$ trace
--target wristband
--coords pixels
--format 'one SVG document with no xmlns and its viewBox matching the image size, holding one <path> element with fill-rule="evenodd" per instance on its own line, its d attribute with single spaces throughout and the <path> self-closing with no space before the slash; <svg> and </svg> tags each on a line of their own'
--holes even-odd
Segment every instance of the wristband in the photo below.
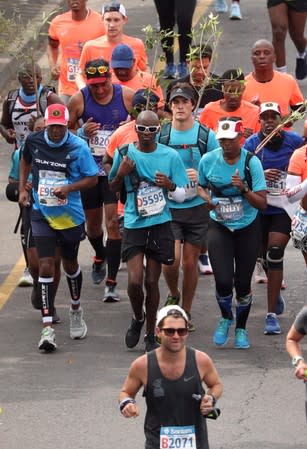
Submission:
<svg viewBox="0 0 307 449">
<path fill-rule="evenodd" d="M 85 140 L 88 140 L 88 138 L 85 133 L 85 124 L 83 124 L 82 127 L 77 130 L 77 136 Z"/>
<path fill-rule="evenodd" d="M 176 190 L 177 186 L 176 184 L 172 182 L 172 184 L 171 188 L 167 189 L 170 191 L 168 192 L 174 192 Z"/>
<path fill-rule="evenodd" d="M 135 404 L 136 403 L 135 399 L 129 397 L 124 399 L 120 402 L 119 407 L 121 413 L 125 407 L 129 403 Z"/>
</svg>

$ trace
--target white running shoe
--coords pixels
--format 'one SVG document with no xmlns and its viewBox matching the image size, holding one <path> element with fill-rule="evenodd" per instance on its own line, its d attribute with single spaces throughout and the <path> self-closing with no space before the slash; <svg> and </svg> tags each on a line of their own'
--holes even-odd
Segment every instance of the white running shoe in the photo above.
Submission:
<svg viewBox="0 0 307 449">
<path fill-rule="evenodd" d="M 215 11 L 218 13 L 224 13 L 228 11 L 228 6 L 226 0 L 216 0 L 215 3 Z"/>
<path fill-rule="evenodd" d="M 209 256 L 206 254 L 202 254 L 199 256 L 198 265 L 198 266 L 200 274 L 208 275 L 213 274 L 213 271 L 210 263 Z"/>
<path fill-rule="evenodd" d="M 69 312 L 70 322 L 70 337 L 73 339 L 81 339 L 85 337 L 87 333 L 87 327 L 85 322 L 83 318 L 83 310 L 80 306 L 80 308 L 75 310 L 71 308 L 70 308 Z"/>
<path fill-rule="evenodd" d="M 104 295 L 103 302 L 118 302 L 120 301 L 120 297 L 115 285 L 106 285 Z"/>
<path fill-rule="evenodd" d="M 254 278 L 255 283 L 261 284 L 263 283 L 267 283 L 267 276 L 263 268 L 263 266 L 261 260 L 262 259 L 257 259 L 255 267 Z"/>
<path fill-rule="evenodd" d="M 19 278 L 18 285 L 20 287 L 24 287 L 33 286 L 33 279 L 27 267 L 24 270 L 24 272 L 20 279 Z"/>
<path fill-rule="evenodd" d="M 54 351 L 57 347 L 55 340 L 55 332 L 53 328 L 49 326 L 47 326 L 42 329 L 40 341 L 39 340 L 38 346 L 39 350 L 52 351 Z"/>
<path fill-rule="evenodd" d="M 229 18 L 232 20 L 242 20 L 242 17 L 239 3 L 235 2 L 231 4 L 230 14 Z"/>
</svg>

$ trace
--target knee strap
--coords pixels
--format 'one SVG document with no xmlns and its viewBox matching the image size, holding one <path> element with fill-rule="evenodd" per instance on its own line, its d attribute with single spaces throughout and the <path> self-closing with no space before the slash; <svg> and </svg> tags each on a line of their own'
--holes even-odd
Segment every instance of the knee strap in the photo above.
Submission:
<svg viewBox="0 0 307 449">
<path fill-rule="evenodd" d="M 282 270 L 283 268 L 284 250 L 285 249 L 279 246 L 273 246 L 268 248 L 266 256 L 267 264 L 268 269 L 275 270 Z"/>
</svg>

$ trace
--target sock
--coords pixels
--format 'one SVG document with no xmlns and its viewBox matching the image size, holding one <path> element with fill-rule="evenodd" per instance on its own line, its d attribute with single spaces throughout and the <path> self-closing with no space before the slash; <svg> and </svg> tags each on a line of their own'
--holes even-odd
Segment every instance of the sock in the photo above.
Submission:
<svg viewBox="0 0 307 449">
<path fill-rule="evenodd" d="M 216 298 L 221 311 L 222 315 L 223 318 L 232 320 L 233 319 L 232 308 L 232 294 L 229 295 L 224 297 L 220 296 L 216 291 Z"/>
<path fill-rule="evenodd" d="M 247 295 L 236 299 L 236 328 L 240 328 L 245 329 L 250 310 L 252 303 L 252 295 L 251 293 Z"/>
<path fill-rule="evenodd" d="M 76 305 L 80 304 L 80 299 L 82 284 L 82 272 L 80 267 L 79 265 L 78 269 L 75 274 L 70 275 L 66 273 L 65 272 L 68 285 L 70 292 L 72 303 L 73 305 Z M 72 301 L 77 302 L 74 304 Z"/>
<path fill-rule="evenodd" d="M 278 67 L 276 67 L 276 69 L 277 71 L 283 73 L 287 73 L 287 65 L 284 66 Z"/>
<path fill-rule="evenodd" d="M 95 252 L 95 257 L 99 260 L 104 261 L 106 257 L 106 248 L 104 247 L 103 240 L 103 232 L 100 237 L 92 238 L 88 237 L 88 239 Z"/>
<path fill-rule="evenodd" d="M 43 319 L 46 317 L 51 317 L 51 320 L 54 312 L 54 296 L 53 291 L 54 293 L 53 284 L 54 280 L 53 277 L 45 277 L 39 276 L 38 281 L 38 291 L 41 296 L 42 300 L 42 315 Z"/>
<path fill-rule="evenodd" d="M 106 246 L 107 261 L 108 269 L 108 280 L 112 280 L 115 281 L 118 271 L 121 259 L 121 240 L 107 239 Z"/>
<path fill-rule="evenodd" d="M 304 59 L 306 54 L 306 49 L 303 53 L 299 53 L 298 51 L 297 55 L 297 58 Z"/>
</svg>

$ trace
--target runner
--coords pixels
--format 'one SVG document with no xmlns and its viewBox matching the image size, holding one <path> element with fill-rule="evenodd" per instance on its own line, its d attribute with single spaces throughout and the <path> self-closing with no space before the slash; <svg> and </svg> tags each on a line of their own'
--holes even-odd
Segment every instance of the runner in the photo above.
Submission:
<svg viewBox="0 0 307 449">
<path fill-rule="evenodd" d="M 224 98 L 206 105 L 200 116 L 199 121 L 206 126 L 216 132 L 217 131 L 219 119 L 226 116 L 229 117 L 237 117 L 242 120 L 244 129 L 244 135 L 241 143 L 244 144 L 245 138 L 258 131 L 260 127 L 258 118 L 259 108 L 249 102 L 242 99 L 245 88 L 244 74 L 238 69 L 232 69 L 226 71 L 222 76 L 220 81 L 222 85 L 222 89 L 224 94 Z"/>
<path fill-rule="evenodd" d="M 252 303 L 251 280 L 260 244 L 260 224 L 258 216 L 258 209 L 266 209 L 266 185 L 263 171 L 260 161 L 255 157 L 248 158 L 248 153 L 240 143 L 243 127 L 242 121 L 232 117 L 220 120 L 217 135 L 221 147 L 203 156 L 199 165 L 199 194 L 207 201 L 210 212 L 210 217 L 208 235 L 208 248 L 216 285 L 216 297 L 222 316 L 214 333 L 213 341 L 218 347 L 227 344 L 229 331 L 234 319 L 232 311 L 233 287 L 236 292 L 236 323 L 234 347 L 238 349 L 246 349 L 250 347 L 246 325 Z"/>
<path fill-rule="evenodd" d="M 266 209 L 259 214 L 261 223 L 262 235 L 261 257 L 264 261 L 264 267 L 267 274 L 267 296 L 268 312 L 266 317 L 264 334 L 271 335 L 282 333 L 277 315 L 281 315 L 284 311 L 285 307 L 285 301 L 280 292 L 283 278 L 283 266 L 284 252 L 290 238 L 291 220 L 286 210 L 269 205 Z M 286 184 L 287 171 L 290 158 L 295 149 L 303 145 L 304 141 L 298 134 L 288 131 L 281 131 L 276 135 L 258 152 L 257 148 L 264 138 L 270 134 L 280 123 L 281 119 L 281 113 L 279 105 L 273 102 L 261 103 L 259 117 L 261 128 L 260 132 L 251 136 L 245 143 L 245 149 L 256 154 L 262 164 L 266 180 L 268 195 L 268 204 L 271 195 L 279 195 L 284 191 Z"/>
<path fill-rule="evenodd" d="M 171 92 L 169 106 L 173 115 L 172 123 L 162 126 L 159 138 L 160 142 L 176 149 L 184 164 L 189 180 L 186 186 L 186 197 L 183 203 L 170 202 L 172 218 L 172 229 L 175 239 L 175 261 L 173 265 L 163 267 L 164 276 L 170 291 L 166 301 L 166 305 L 179 304 L 181 293 L 179 287 L 179 268 L 181 264 L 183 269 L 182 286 L 182 308 L 190 315 L 198 280 L 198 261 L 201 249 L 206 245 L 206 238 L 208 222 L 208 212 L 205 206 L 203 199 L 198 196 L 197 187 L 198 164 L 203 154 L 214 149 L 219 146 L 213 131 L 209 130 L 194 119 L 193 112 L 195 105 L 195 98 L 193 89 L 189 83 L 176 84 Z M 196 330 L 190 318 L 189 327 L 190 332 Z"/>
<path fill-rule="evenodd" d="M 156 136 L 160 129 L 159 120 L 155 113 L 147 110 L 140 113 L 137 118 L 135 127 L 138 135 L 138 141 L 133 144 L 129 144 L 125 152 L 119 150 L 115 152 L 113 165 L 109 177 L 110 187 L 113 192 L 120 192 L 124 184 L 127 199 L 125 205 L 123 241 L 122 248 L 122 260 L 127 263 L 128 277 L 128 294 L 134 315 L 126 334 L 125 341 L 128 348 L 133 348 L 138 344 L 142 328 L 146 318 L 146 324 L 145 347 L 147 352 L 157 347 L 155 336 L 155 320 L 160 298 L 158 282 L 160 277 L 162 263 L 171 265 L 174 261 L 174 239 L 170 224 L 171 216 L 168 206 L 168 198 L 169 193 L 175 201 L 184 201 L 184 186 L 188 181 L 181 159 L 175 151 L 156 142 Z M 144 274 L 143 261 L 146 255 L 146 266 Z M 143 290 L 143 283 L 146 291 L 146 301 Z M 145 299 L 145 313 L 143 310 Z"/>
<path fill-rule="evenodd" d="M 92 187 L 97 181 L 97 167 L 86 144 L 79 138 L 68 132 L 68 111 L 63 104 L 56 104 L 47 107 L 45 115 L 46 130 L 31 134 L 27 137 L 21 160 L 19 202 L 24 207 L 29 204 L 29 193 L 26 189 L 27 180 L 31 168 L 33 177 L 32 188 L 33 203 L 31 221 L 32 230 L 39 259 L 39 273 L 38 284 L 42 300 L 42 306 L 43 328 L 38 345 L 40 350 L 51 351 L 56 349 L 55 332 L 52 326 L 52 319 L 54 311 L 54 280 L 56 253 L 61 252 L 62 262 L 64 268 L 71 297 L 71 306 L 69 311 L 70 321 L 70 335 L 71 339 L 84 338 L 87 332 L 87 327 L 83 317 L 83 310 L 80 304 L 80 298 L 82 283 L 82 272 L 77 259 L 80 240 L 85 239 L 84 223 L 85 219 L 80 198 L 80 190 Z"/>
<path fill-rule="evenodd" d="M 223 386 L 213 362 L 207 354 L 186 345 L 188 333 L 188 318 L 184 310 L 177 305 L 164 307 L 157 313 L 156 332 L 161 344 L 158 349 L 138 358 L 131 364 L 128 375 L 119 394 L 119 409 L 123 416 L 127 418 L 138 417 L 140 412 L 135 399 L 139 390 L 143 387 L 147 408 L 144 427 L 146 440 L 145 449 L 154 449 L 174 447 L 182 448 L 187 447 L 198 449 L 209 449 L 206 420 L 204 418 L 210 414 L 214 408 L 223 391 Z"/>
<path fill-rule="evenodd" d="M 84 45 L 80 59 L 79 70 L 76 80 L 79 89 L 85 86 L 86 82 L 85 66 L 88 61 L 100 58 L 104 59 L 110 63 L 111 61 L 113 49 L 118 45 L 123 43 L 128 45 L 132 48 L 136 61 L 136 67 L 142 71 L 147 71 L 147 57 L 143 40 L 124 34 L 124 27 L 128 20 L 125 7 L 119 3 L 111 3 L 103 6 L 102 11 L 103 22 L 106 30 L 106 35 L 94 40 L 90 40 Z"/>
<path fill-rule="evenodd" d="M 103 160 L 110 136 L 119 125 L 127 120 L 132 107 L 131 101 L 134 91 L 124 86 L 112 84 L 108 62 L 103 59 L 97 59 L 87 63 L 85 67 L 87 86 L 73 96 L 68 107 L 70 112 L 69 129 L 78 129 L 79 120 L 84 124 L 78 130 L 78 135 L 87 140 L 99 170 L 98 184 L 92 188 L 82 193 L 82 201 L 85 212 L 87 237 L 95 252 L 92 274 L 93 284 L 100 284 L 106 276 L 106 261 L 107 259 L 108 274 L 103 298 L 104 302 L 116 302 L 120 300 L 119 294 L 116 288 L 116 278 L 120 262 L 121 239 L 117 217 L 117 196 L 110 191 L 106 172 L 103 164 Z M 105 213 L 105 222 L 107 233 L 106 249 L 103 240 L 103 213 Z"/>
<path fill-rule="evenodd" d="M 78 89 L 75 83 L 75 77 L 78 70 L 80 56 L 84 43 L 89 40 L 97 38 L 105 34 L 105 29 L 100 14 L 93 10 L 87 7 L 87 0 L 67 0 L 69 11 L 58 15 L 50 22 L 48 33 L 48 42 L 47 51 L 50 70 L 52 79 L 58 80 L 58 91 L 62 101 L 67 104 L 70 98 Z"/>
</svg>

